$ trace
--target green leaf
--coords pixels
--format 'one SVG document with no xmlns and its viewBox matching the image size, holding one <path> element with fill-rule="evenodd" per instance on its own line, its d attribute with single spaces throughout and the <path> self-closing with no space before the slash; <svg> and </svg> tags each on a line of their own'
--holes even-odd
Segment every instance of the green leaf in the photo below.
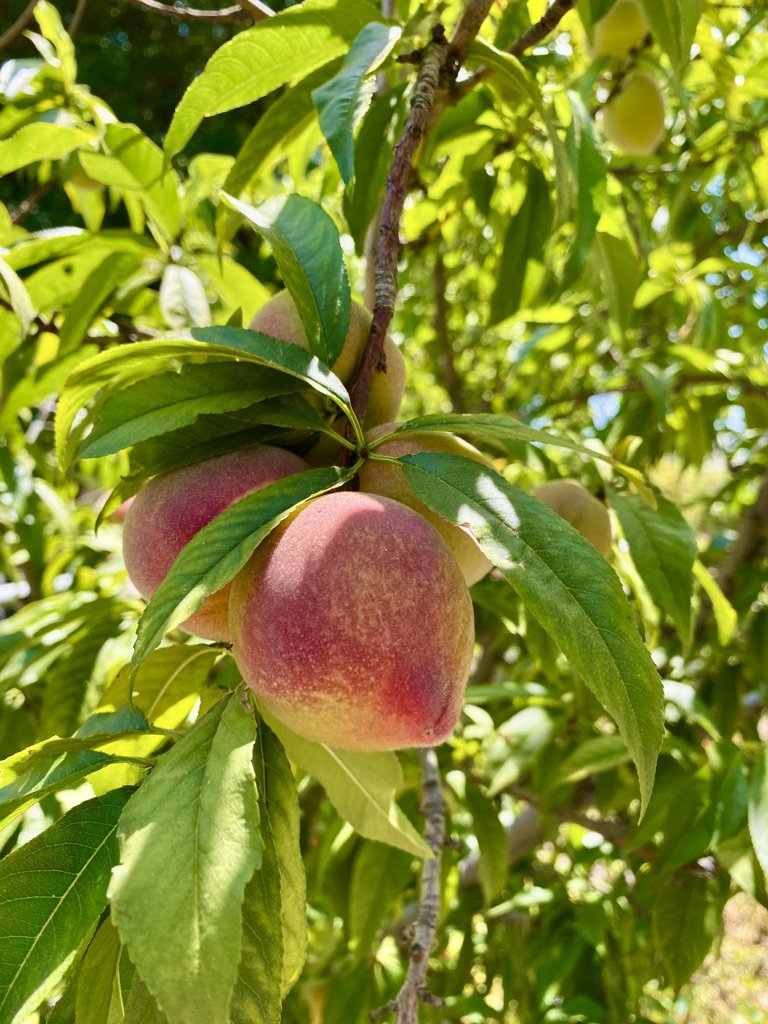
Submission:
<svg viewBox="0 0 768 1024">
<path fill-rule="evenodd" d="M 161 312 L 164 320 L 169 328 L 177 330 L 189 327 L 206 327 L 211 325 L 211 313 L 204 287 L 196 273 L 189 267 L 172 264 L 166 267 L 163 273 L 159 295 Z"/>
<path fill-rule="evenodd" d="M 491 299 L 489 324 L 493 325 L 511 316 L 518 310 L 522 296 L 526 269 L 529 260 L 542 260 L 545 244 L 549 236 L 552 222 L 552 211 L 549 185 L 543 174 L 531 164 L 528 169 L 526 192 L 522 205 L 511 221 L 506 233 L 497 274 L 497 283 Z"/>
<path fill-rule="evenodd" d="M 126 1006 L 124 1024 L 168 1024 L 168 1019 L 161 1011 L 141 978 L 135 974 Z"/>
<path fill-rule="evenodd" d="M 176 110 L 165 141 L 165 149 L 169 158 L 182 150 L 204 118 L 243 106 L 263 97 L 295 78 L 303 77 L 345 53 L 348 45 L 365 25 L 379 16 L 376 8 L 363 0 L 306 0 L 302 4 L 261 22 L 250 29 L 239 33 L 215 52 L 200 75 L 189 86 Z"/>
<path fill-rule="evenodd" d="M 633 310 L 633 302 L 638 287 L 645 278 L 645 273 L 634 248 L 627 240 L 599 230 L 595 235 L 609 307 L 612 316 L 622 331 L 626 328 Z"/>
<path fill-rule="evenodd" d="M 738 614 L 718 585 L 715 579 L 700 560 L 696 559 L 693 565 L 693 575 L 711 602 L 716 624 L 719 643 L 724 647 L 728 645 L 734 637 L 738 623 Z"/>
<path fill-rule="evenodd" d="M 479 855 L 477 866 L 478 878 L 486 905 L 490 905 L 507 886 L 508 862 L 508 846 L 506 833 L 500 821 L 494 804 L 478 787 L 468 783 L 466 789 L 466 802 L 473 819 L 473 831 L 478 843 Z"/>
<path fill-rule="evenodd" d="M 282 941 L 283 957 L 280 991 L 283 999 L 298 979 L 305 961 L 307 944 L 306 879 L 300 844 L 300 810 L 293 772 L 282 745 L 266 723 L 262 723 L 260 731 L 266 798 L 266 813 L 275 849 L 280 879 Z"/>
<path fill-rule="evenodd" d="M 160 642 L 166 632 L 183 621 L 201 606 L 206 596 L 220 589 L 243 567 L 257 546 L 291 511 L 319 494 L 338 487 L 352 477 L 354 470 L 331 467 L 296 474 L 246 496 L 226 509 L 198 532 L 179 554 L 149 603 L 140 621 L 132 663 L 136 668 Z"/>
<path fill-rule="evenodd" d="M 321 68 L 293 86 L 276 99 L 255 124 L 239 151 L 223 186 L 223 191 L 236 197 L 272 162 L 284 157 L 292 142 L 300 135 L 315 116 L 316 112 L 312 97 L 313 90 L 328 78 L 328 74 L 336 68 L 336 62 Z"/>
<path fill-rule="evenodd" d="M 43 37 L 52 44 L 57 59 L 56 64 L 61 71 L 64 82 L 70 86 L 76 82 L 77 68 L 73 41 L 64 28 L 59 11 L 47 0 L 37 0 L 34 13 Z"/>
<path fill-rule="evenodd" d="M 47 830 L 7 856 L 0 864 L 0 946 L 3 952 L 0 962 L 0 1018 L 11 1024 L 21 1024 L 53 991 L 74 959 L 78 949 L 95 927 L 104 907 L 111 868 L 117 861 L 116 825 L 131 790 L 125 788 L 78 805 Z"/>
<path fill-rule="evenodd" d="M 550 784 L 550 788 L 561 785 L 571 784 L 599 773 L 620 766 L 630 760 L 625 742 L 620 736 L 609 734 L 591 738 L 582 743 L 559 763 Z"/>
<path fill-rule="evenodd" d="M 422 858 L 432 858 L 431 850 L 396 803 L 395 793 L 402 785 L 402 771 L 397 757 L 391 752 L 363 752 L 342 750 L 313 742 L 298 736 L 259 707 L 259 712 L 279 739 L 290 759 L 320 782 L 337 812 L 363 836 L 391 845 Z"/>
<path fill-rule="evenodd" d="M 728 895 L 728 875 L 720 871 L 714 879 L 699 877 L 690 873 L 672 874 L 663 879 L 656 887 L 652 920 L 654 943 L 660 954 L 670 983 L 677 993 L 704 959 L 722 929 L 722 910 Z"/>
<path fill-rule="evenodd" d="M 571 121 L 567 132 L 565 146 L 570 168 L 574 199 L 575 232 L 571 245 L 570 255 L 564 275 L 567 281 L 576 280 L 582 272 L 595 239 L 595 231 L 605 199 L 606 191 L 606 162 L 603 150 L 597 139 L 592 118 L 581 97 L 573 91 L 567 93 L 571 108 Z"/>
<path fill-rule="evenodd" d="M 87 278 L 78 296 L 68 309 L 59 334 L 59 353 L 64 354 L 76 348 L 83 339 L 95 318 L 115 291 L 139 265 L 139 260 L 134 253 L 116 252 L 108 255 L 105 259 Z"/>
<path fill-rule="evenodd" d="M 390 916 L 391 905 L 408 884 L 412 873 L 412 857 L 401 850 L 381 843 L 365 841 L 360 846 L 355 857 L 350 881 L 348 925 L 349 939 L 356 962 L 368 954 L 381 927 Z"/>
<path fill-rule="evenodd" d="M 452 455 L 422 453 L 401 458 L 407 479 L 417 496 L 446 519 L 467 528 L 540 624 L 547 630 L 579 674 L 617 724 L 638 770 L 642 811 L 646 807 L 652 788 L 656 762 L 663 734 L 662 689 L 656 669 L 633 624 L 630 609 L 618 579 L 606 560 L 568 523 L 530 495 L 507 483 L 502 476 L 471 460 Z"/>
<path fill-rule="evenodd" d="M 84 421 L 70 438 L 72 428 L 83 406 L 103 389 L 127 385 L 165 371 L 170 360 L 180 363 L 201 363 L 211 359 L 249 362 L 284 372 L 332 399 L 345 414 L 352 416 L 349 396 L 344 386 L 328 368 L 300 348 L 255 332 L 231 327 L 198 328 L 191 332 L 193 340 L 156 340 L 137 342 L 129 346 L 118 346 L 82 362 L 68 380 L 57 406 L 56 425 L 57 458 L 64 469 L 68 466 L 75 447 L 87 425 Z"/>
<path fill-rule="evenodd" d="M 382 63 L 390 53 L 401 35 L 401 29 L 378 22 L 371 22 L 362 29 L 352 43 L 342 67 L 335 76 L 314 90 L 312 96 L 319 115 L 320 126 L 337 163 L 344 182 L 348 185 L 353 175 L 354 131 L 371 99 L 373 88 L 366 88 L 366 80 Z"/>
<path fill-rule="evenodd" d="M 77 992 L 76 1011 L 76 1024 L 107 1024 L 115 1018 L 109 1014 L 119 1012 L 117 1008 L 122 1006 L 119 971 L 122 948 L 118 933 L 108 917 L 99 927 L 89 945 L 82 964 Z"/>
<path fill-rule="evenodd" d="M 108 764 L 116 762 L 115 756 L 101 750 L 126 733 L 135 734 L 148 726 L 141 712 L 131 712 L 126 708 L 113 713 L 95 716 L 91 730 L 84 728 L 72 738 L 53 737 L 13 754 L 0 763 L 0 827 L 4 826 L 36 802 L 63 788 L 75 788 L 84 778 Z"/>
<path fill-rule="evenodd" d="M 296 195 L 271 199 L 257 208 L 222 193 L 222 199 L 230 207 L 243 215 L 265 239 L 272 250 L 284 281 L 295 302 L 308 338 L 309 351 L 328 366 L 333 365 L 341 352 L 348 331 L 351 300 L 348 277 L 338 232 L 332 219 L 319 205 L 304 197 Z"/>
<path fill-rule="evenodd" d="M 466 435 L 480 442 L 485 442 L 514 453 L 514 446 L 520 442 L 535 443 L 560 447 L 606 462 L 632 482 L 641 492 L 653 500 L 653 494 L 638 471 L 615 460 L 601 451 L 586 447 L 563 435 L 530 427 L 510 416 L 494 414 L 429 414 L 415 418 L 398 425 L 393 434 L 380 436 L 370 446 L 373 451 L 395 434 L 404 434 L 425 430 L 447 431 Z"/>
<path fill-rule="evenodd" d="M 751 778 L 748 814 L 749 831 L 755 854 L 766 878 L 768 881 L 768 747 L 763 747 L 760 752 L 758 761 L 753 770 Z"/>
<path fill-rule="evenodd" d="M 80 152 L 80 161 L 87 174 L 97 182 L 129 193 L 137 193 L 148 217 L 155 223 L 169 241 L 175 240 L 181 226 L 181 211 L 179 199 L 179 180 L 176 172 L 164 166 L 162 150 L 133 124 L 112 123 L 106 127 L 105 142 L 110 153 Z"/>
<path fill-rule="evenodd" d="M 0 175 L 9 174 L 32 163 L 42 160 L 58 160 L 79 148 L 88 145 L 93 136 L 84 130 L 66 125 L 39 121 L 23 126 L 9 138 L 0 142 Z"/>
<path fill-rule="evenodd" d="M 15 272 L 5 259 L 0 258 L 0 277 L 5 285 L 13 311 L 20 323 L 20 334 L 23 339 L 28 335 L 34 320 L 35 310 L 32 301 L 22 280 Z"/>
<path fill-rule="evenodd" d="M 637 570 L 653 599 L 672 619 L 684 644 L 690 640 L 691 619 L 692 572 L 697 553 L 695 536 L 680 512 L 672 503 L 658 495 L 656 509 L 650 508 L 642 499 L 632 495 L 622 496 L 609 489 L 610 502 L 618 517 Z"/>
<path fill-rule="evenodd" d="M 171 1024 L 230 1024 L 229 1005 L 235 986 L 241 947 L 241 909 L 245 887 L 261 860 L 258 801 L 251 757 L 255 734 L 254 716 L 243 707 L 238 693 L 220 700 L 164 757 L 127 806 L 119 826 L 121 862 L 115 870 L 109 892 L 114 922 L 141 976 Z"/>
<path fill-rule="evenodd" d="M 232 362 L 183 365 L 179 372 L 160 373 L 109 396 L 99 408 L 93 430 L 77 448 L 78 457 L 98 457 L 113 453 L 147 439 L 166 433 L 195 422 L 203 414 L 220 413 L 242 409 L 265 399 L 290 393 L 302 386 L 295 378 L 270 369 Z"/>
<path fill-rule="evenodd" d="M 704 7 L 704 0 L 640 0 L 653 36 L 669 57 L 677 69 L 684 67 L 690 60 L 690 51 L 694 38 L 698 22 Z"/>
</svg>

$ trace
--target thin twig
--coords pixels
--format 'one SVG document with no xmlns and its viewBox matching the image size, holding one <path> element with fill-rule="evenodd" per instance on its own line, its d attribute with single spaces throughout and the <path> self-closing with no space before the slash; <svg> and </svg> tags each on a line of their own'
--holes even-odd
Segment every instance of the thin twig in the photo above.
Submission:
<svg viewBox="0 0 768 1024">
<path fill-rule="evenodd" d="M 51 177 L 46 181 L 35 187 L 31 193 L 20 202 L 18 206 L 11 215 L 11 220 L 12 224 L 17 225 L 23 223 L 32 211 L 39 203 L 58 183 L 57 178 Z"/>
<path fill-rule="evenodd" d="M 405 980 L 395 1001 L 396 1024 L 417 1024 L 419 1003 L 423 1001 L 432 1002 L 426 984 L 429 958 L 436 934 L 440 910 L 440 880 L 441 854 L 445 836 L 444 804 L 440 784 L 440 778 L 437 757 L 433 748 L 421 750 L 423 809 L 425 816 L 425 839 L 435 855 L 432 859 L 424 862 L 418 912 L 414 924 L 408 969 Z"/>
<path fill-rule="evenodd" d="M 178 7 L 155 0 L 123 0 L 131 5 L 148 10 L 161 16 L 181 20 L 195 20 L 219 23 L 225 23 L 239 21 L 248 16 L 255 20 L 262 20 L 273 15 L 273 11 L 258 0 L 248 0 L 247 4 L 244 0 L 231 6 L 214 10 L 208 10 Z"/>
<path fill-rule="evenodd" d="M 450 43 L 452 57 L 456 62 L 457 68 L 462 64 L 471 45 L 478 33 L 489 13 L 494 0 L 470 0 L 455 30 Z"/>
<path fill-rule="evenodd" d="M 68 26 L 67 30 L 70 38 L 74 38 L 78 31 L 89 2 L 89 0 L 78 0 L 76 7 Z"/>
<path fill-rule="evenodd" d="M 374 374 L 381 361 L 385 337 L 393 315 L 397 286 L 397 265 L 399 250 L 399 227 L 406 196 L 414 155 L 421 140 L 430 115 L 441 72 L 449 48 L 441 27 L 434 30 L 433 39 L 425 49 L 417 78 L 410 112 L 401 139 L 395 147 L 381 218 L 375 265 L 375 302 L 371 327 L 362 361 L 350 390 L 353 408 L 362 420 Z"/>
<path fill-rule="evenodd" d="M 30 0 L 30 2 L 14 23 L 0 36 L 0 50 L 11 45 L 22 33 L 32 19 L 37 0 Z"/>
</svg>

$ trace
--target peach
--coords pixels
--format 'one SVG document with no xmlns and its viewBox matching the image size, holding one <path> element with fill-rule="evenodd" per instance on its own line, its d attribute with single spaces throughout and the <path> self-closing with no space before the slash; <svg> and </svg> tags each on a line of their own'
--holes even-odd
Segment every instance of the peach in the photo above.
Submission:
<svg viewBox="0 0 768 1024">
<path fill-rule="evenodd" d="M 612 543 L 612 530 L 609 514 L 604 505 L 573 478 L 546 482 L 533 489 L 532 494 L 547 505 L 568 522 L 596 547 L 599 552 L 606 558 L 610 555 Z"/>
<path fill-rule="evenodd" d="M 646 73 L 632 73 L 622 83 L 621 91 L 606 103 L 601 112 L 602 129 L 605 136 L 612 144 L 628 155 L 643 156 L 653 154 L 658 147 L 665 135 L 665 105 L 663 93 L 654 77 Z"/>
<path fill-rule="evenodd" d="M 459 717 L 472 656 L 474 625 L 471 599 L 457 563 L 437 531 L 411 508 L 387 498 L 356 492 L 334 492 L 311 501 L 263 543 L 234 582 L 229 604 L 234 655 L 242 676 L 264 707 L 297 733 L 309 739 L 342 748 L 374 751 L 438 744 L 451 733 Z"/>
<path fill-rule="evenodd" d="M 181 550 L 203 526 L 239 498 L 308 468 L 302 459 L 290 452 L 266 445 L 260 445 L 220 456 L 155 477 L 134 497 L 125 519 L 123 541 L 124 558 L 129 577 L 142 596 L 148 599 L 154 594 Z M 182 629 L 207 639 L 229 641 L 228 608 L 230 584 L 207 598 L 201 608 L 182 624 Z"/>
<path fill-rule="evenodd" d="M 429 521 L 439 532 L 453 553 L 469 586 L 484 578 L 492 566 L 471 535 L 457 525 L 449 523 L 416 497 L 407 482 L 403 469 L 395 464 L 368 459 L 359 472 L 360 491 L 381 495 L 398 501 L 412 508 Z M 493 465 L 477 449 L 465 441 L 447 432 L 422 431 L 395 437 L 376 448 L 376 453 L 393 457 L 431 451 L 462 455 L 484 465 Z M 365 437 L 371 442 L 394 429 L 397 424 L 389 423 L 370 430 Z"/>
<path fill-rule="evenodd" d="M 589 50 L 593 56 L 611 56 L 622 57 L 627 55 L 629 51 L 640 44 L 648 33 L 649 29 L 642 7 L 636 0 L 617 0 L 604 17 L 595 24 L 592 44 Z"/>
<path fill-rule="evenodd" d="M 391 419 L 396 415 L 402 401 L 405 384 L 405 370 L 402 354 L 388 335 L 384 342 L 385 371 L 377 371 L 372 383 L 364 420 L 366 428 Z M 291 294 L 285 289 L 271 298 L 256 314 L 249 325 L 251 329 L 299 346 L 307 351 L 308 343 L 306 332 Z M 341 381 L 346 384 L 351 380 L 362 358 L 370 327 L 371 315 L 360 303 L 352 302 L 348 332 L 341 353 L 332 368 Z"/>
</svg>

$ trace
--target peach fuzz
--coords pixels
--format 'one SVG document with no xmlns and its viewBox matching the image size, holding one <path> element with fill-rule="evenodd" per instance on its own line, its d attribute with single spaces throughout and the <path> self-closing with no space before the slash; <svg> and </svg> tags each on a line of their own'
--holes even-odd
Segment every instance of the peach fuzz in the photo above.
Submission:
<svg viewBox="0 0 768 1024">
<path fill-rule="evenodd" d="M 239 498 L 308 468 L 304 460 L 290 452 L 267 445 L 260 445 L 220 456 L 155 477 L 136 495 L 126 515 L 123 538 L 124 558 L 129 577 L 144 598 L 150 599 L 167 574 L 177 555 L 202 527 Z M 230 584 L 207 598 L 201 608 L 185 621 L 180 628 L 206 639 L 229 641 L 228 608 Z"/>
<path fill-rule="evenodd" d="M 459 718 L 473 650 L 474 628 L 472 605 L 464 579 L 449 549 L 431 525 L 411 509 L 390 499 L 358 492 L 337 492 L 314 499 L 263 543 L 233 583 L 230 612 L 234 656 L 244 679 L 265 708 L 297 733 L 311 740 L 346 749 L 383 750 L 438 744 L 450 734 Z"/>
<path fill-rule="evenodd" d="M 401 352 L 388 335 L 384 343 L 385 371 L 377 371 L 374 376 L 366 409 L 364 424 L 367 428 L 391 419 L 397 414 L 403 397 L 405 385 L 405 367 Z M 266 334 L 308 350 L 307 335 L 291 294 L 286 289 L 276 294 L 259 309 L 249 325 L 250 329 Z M 343 348 L 332 369 L 344 384 L 350 382 L 362 358 L 371 323 L 371 314 L 360 303 L 352 301 L 349 325 Z"/>
<path fill-rule="evenodd" d="M 412 508 L 433 524 L 447 543 L 458 563 L 468 585 L 476 583 L 490 571 L 492 564 L 483 553 L 472 536 L 460 527 L 445 520 L 415 496 L 407 481 L 403 469 L 397 465 L 368 458 L 359 472 L 360 491 L 381 495 L 399 501 Z M 479 451 L 470 444 L 448 432 L 422 431 L 395 436 L 375 449 L 376 453 L 393 457 L 432 451 L 461 455 L 487 466 L 493 466 Z M 398 424 L 388 423 L 370 430 L 365 437 L 369 442 L 394 430 Z"/>
</svg>

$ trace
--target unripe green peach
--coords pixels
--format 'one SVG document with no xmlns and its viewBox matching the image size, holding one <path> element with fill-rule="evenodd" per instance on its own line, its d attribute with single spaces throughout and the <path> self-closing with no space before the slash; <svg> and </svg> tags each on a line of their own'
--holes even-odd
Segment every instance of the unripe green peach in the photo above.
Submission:
<svg viewBox="0 0 768 1024">
<path fill-rule="evenodd" d="M 155 477 L 134 498 L 126 515 L 123 538 L 124 558 L 129 577 L 143 597 L 150 599 L 167 574 L 177 555 L 199 530 L 227 507 L 246 495 L 308 468 L 302 459 L 290 452 L 266 445 L 261 445 L 217 457 Z M 210 640 L 229 641 L 228 608 L 230 584 L 206 598 L 201 608 L 181 625 L 186 631 Z"/>
<path fill-rule="evenodd" d="M 388 335 L 384 343 L 385 371 L 377 371 L 373 378 L 363 425 L 369 427 L 393 418 L 399 409 L 405 388 L 405 370 L 402 354 Z M 249 328 L 309 350 L 308 339 L 294 300 L 288 291 L 284 290 L 272 297 L 256 314 L 249 325 Z M 371 315 L 360 303 L 352 302 L 348 331 L 341 353 L 331 368 L 343 383 L 349 383 L 361 361 L 370 328 Z"/>
<path fill-rule="evenodd" d="M 595 24 L 590 52 L 594 57 L 605 56 L 624 57 L 629 51 L 641 43 L 650 30 L 641 5 L 635 0 L 617 0 L 604 17 Z"/>
<path fill-rule="evenodd" d="M 663 94 L 656 80 L 648 73 L 638 72 L 627 77 L 622 84 L 621 91 L 604 106 L 601 112 L 603 133 L 609 141 L 628 155 L 641 156 L 653 154 L 662 141 L 665 131 L 665 106 Z"/>
<path fill-rule="evenodd" d="M 563 479 L 544 483 L 533 489 L 532 494 L 547 505 L 568 522 L 593 544 L 602 555 L 607 558 L 611 552 L 612 540 L 612 532 L 609 514 L 604 505 L 577 481 L 572 479 Z"/>
<path fill-rule="evenodd" d="M 432 510 L 414 494 L 407 482 L 404 470 L 396 464 L 368 459 L 359 471 L 360 491 L 381 495 L 398 501 L 412 508 L 431 522 L 445 540 L 455 557 L 468 585 L 472 585 L 484 577 L 492 566 L 471 535 L 457 525 L 449 523 Z M 377 454 L 395 457 L 422 452 L 442 452 L 461 455 L 488 466 L 493 466 L 478 450 L 465 441 L 447 432 L 422 431 L 395 437 L 376 448 Z M 397 424 L 387 423 L 371 430 L 365 435 L 369 442 L 393 430 Z"/>
<path fill-rule="evenodd" d="M 243 677 L 265 708 L 301 736 L 344 749 L 381 750 L 438 744 L 451 733 L 459 717 L 473 650 L 473 612 L 469 594 L 455 559 L 433 526 L 411 509 L 390 499 L 358 492 L 334 492 L 310 502 L 263 543 L 233 583 L 230 606 L 233 653 Z"/>
</svg>

